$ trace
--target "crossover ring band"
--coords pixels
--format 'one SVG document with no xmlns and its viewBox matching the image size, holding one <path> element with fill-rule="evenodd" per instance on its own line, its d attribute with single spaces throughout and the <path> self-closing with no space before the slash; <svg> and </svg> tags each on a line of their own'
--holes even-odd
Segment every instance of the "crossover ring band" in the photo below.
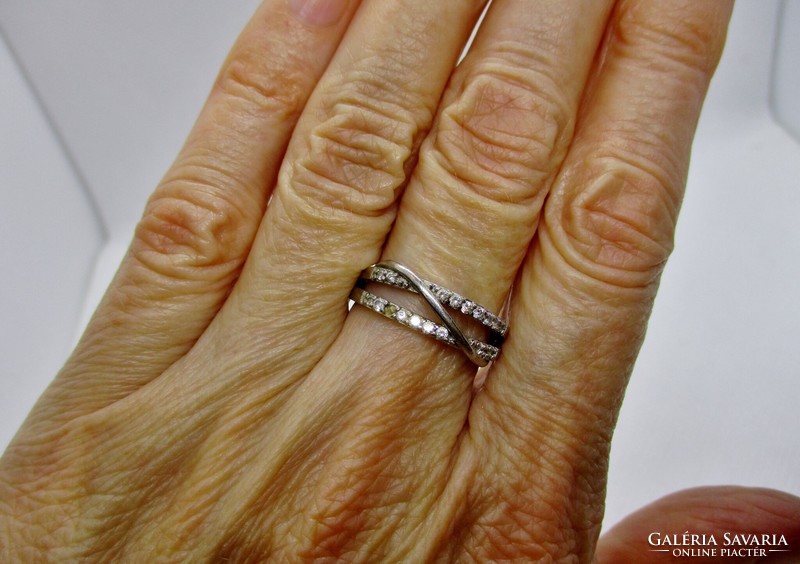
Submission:
<svg viewBox="0 0 800 564">
<path fill-rule="evenodd" d="M 430 290 L 440 303 L 454 310 L 471 316 L 495 333 L 494 339 L 500 339 L 500 345 L 507 332 L 507 324 L 497 316 L 478 304 L 460 295 L 453 291 L 426 280 L 420 279 Z M 418 292 L 403 276 L 398 275 L 394 270 L 382 265 L 395 265 L 399 264 L 391 261 L 386 262 L 369 267 L 362 272 L 361 277 L 377 282 L 388 284 L 401 289 Z"/>
<path fill-rule="evenodd" d="M 442 342 L 459 349 L 476 365 L 485 366 L 496 358 L 507 332 L 507 325 L 495 315 L 475 303 L 446 288 L 422 279 L 404 265 L 391 261 L 386 261 L 367 268 L 361 275 L 350 297 L 356 303 Z M 439 317 L 440 323 L 434 321 L 365 290 L 366 283 L 373 281 L 420 294 Z M 446 309 L 454 309 L 472 317 L 489 329 L 488 342 L 465 336 L 461 329 Z"/>
</svg>

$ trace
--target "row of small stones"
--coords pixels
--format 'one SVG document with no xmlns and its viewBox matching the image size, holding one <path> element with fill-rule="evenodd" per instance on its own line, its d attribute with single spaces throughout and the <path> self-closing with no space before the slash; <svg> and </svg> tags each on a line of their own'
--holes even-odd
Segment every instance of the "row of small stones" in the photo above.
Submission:
<svg viewBox="0 0 800 564">
<path fill-rule="evenodd" d="M 469 339 L 477 355 L 483 359 L 488 362 L 492 361 L 496 358 L 499 353 L 499 349 L 493 346 L 477 340 L 473 339 Z"/>
<path fill-rule="evenodd" d="M 414 313 L 400 307 L 382 298 L 367 293 L 363 293 L 360 300 L 361 305 L 371 308 L 375 311 L 433 337 L 455 347 L 455 341 L 445 326 L 439 325 Z M 490 361 L 494 359 L 498 353 L 497 348 L 475 339 L 469 339 L 476 353 L 485 360 Z"/>
<path fill-rule="evenodd" d="M 439 301 L 464 314 L 469 315 L 494 331 L 505 335 L 507 327 L 505 323 L 481 306 L 447 289 L 429 282 L 430 289 Z M 377 282 L 387 283 L 401 289 L 409 289 L 409 284 L 403 277 L 390 270 L 382 269 L 374 269 L 372 279 Z"/>
<path fill-rule="evenodd" d="M 395 319 L 400 322 L 450 344 L 455 344 L 454 340 L 451 336 L 448 329 L 396 305 L 382 298 L 364 292 L 360 300 L 361 305 L 368 307 L 385 316 Z"/>
</svg>

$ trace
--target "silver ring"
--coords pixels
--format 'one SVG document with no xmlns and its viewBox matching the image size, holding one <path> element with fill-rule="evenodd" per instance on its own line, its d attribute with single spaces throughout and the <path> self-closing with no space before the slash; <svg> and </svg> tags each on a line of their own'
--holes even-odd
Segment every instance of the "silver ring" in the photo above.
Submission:
<svg viewBox="0 0 800 564">
<path fill-rule="evenodd" d="M 502 343 L 507 333 L 507 324 L 497 316 L 473 301 L 468 299 L 453 291 L 426 280 L 420 279 L 424 285 L 429 288 L 439 302 L 453 310 L 472 317 L 496 334 L 495 338 Z M 373 265 L 362 272 L 361 277 L 369 280 L 386 284 L 402 289 L 418 293 L 416 288 L 408 283 L 405 277 L 398 275 L 394 268 L 389 268 L 385 265 L 391 265 L 410 272 L 407 268 L 393 261 L 385 261 L 384 263 Z"/>
<path fill-rule="evenodd" d="M 356 303 L 460 350 L 477 366 L 485 366 L 496 358 L 507 333 L 507 324 L 497 316 L 478 304 L 446 288 L 423 279 L 403 265 L 393 261 L 385 261 L 369 267 L 363 271 L 350 297 Z M 364 287 L 370 281 L 386 284 L 421 295 L 438 316 L 441 323 L 436 322 L 367 291 Z M 489 329 L 489 337 L 487 342 L 465 336 L 462 330 L 446 309 L 453 309 L 471 317 Z"/>
</svg>

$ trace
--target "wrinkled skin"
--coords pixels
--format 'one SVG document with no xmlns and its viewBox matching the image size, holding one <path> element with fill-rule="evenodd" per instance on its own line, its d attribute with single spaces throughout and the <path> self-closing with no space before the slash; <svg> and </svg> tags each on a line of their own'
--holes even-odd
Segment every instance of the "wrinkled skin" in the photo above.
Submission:
<svg viewBox="0 0 800 564">
<path fill-rule="evenodd" d="M 622 562 L 653 559 L 641 531 L 654 529 L 798 532 L 798 500 L 779 492 L 734 488 L 685 491 L 631 516 L 599 541 L 611 434 L 672 240 L 687 171 L 690 146 L 705 91 L 722 49 L 731 6 L 727 0 L 496 0 L 463 64 L 454 65 L 484 5 L 480 0 L 331 0 L 320 2 L 265 0 L 232 51 L 184 148 L 150 199 L 123 264 L 76 350 L 35 408 L 0 462 L 0 561 L 347 561 L 362 562 L 487 561 Z M 360 271 L 381 258 L 396 260 L 498 312 L 506 303 L 511 330 L 499 360 L 476 378 L 475 368 L 457 351 L 346 302 Z M 418 298 L 380 291 L 421 312 Z"/>
</svg>

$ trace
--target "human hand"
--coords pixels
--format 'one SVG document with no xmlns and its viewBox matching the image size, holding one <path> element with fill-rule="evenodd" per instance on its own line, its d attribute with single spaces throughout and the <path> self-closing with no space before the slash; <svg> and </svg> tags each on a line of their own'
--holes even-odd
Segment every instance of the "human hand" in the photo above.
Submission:
<svg viewBox="0 0 800 564">
<path fill-rule="evenodd" d="M 610 3 L 497 2 L 480 38 L 439 102 L 457 54 L 481 6 L 400 1 L 365 4 L 304 111 L 279 174 L 278 168 L 295 120 L 339 40 L 354 6 L 328 26 L 320 12 L 309 12 L 316 23 L 301 24 L 277 2 L 266 2 L 235 48 L 187 146 L 151 201 L 126 261 L 74 356 L 34 412 L 2 462 L 3 549 L 63 557 L 199 559 L 217 557 L 288 560 L 318 556 L 415 561 L 434 556 L 482 560 L 591 554 L 600 523 L 607 450 L 618 404 L 642 335 L 661 266 L 667 254 L 697 112 L 721 45 L 727 4 L 620 3 L 607 28 Z M 362 309 L 346 310 L 347 297 L 361 269 L 377 260 L 383 254 L 498 311 L 516 277 L 509 338 L 479 393 L 472 390 L 473 367 L 455 351 Z M 414 169 L 416 147 L 434 123 Z M 395 220 L 396 203 L 413 167 L 413 172 Z M 604 57 L 593 58 L 608 28 Z"/>
</svg>

